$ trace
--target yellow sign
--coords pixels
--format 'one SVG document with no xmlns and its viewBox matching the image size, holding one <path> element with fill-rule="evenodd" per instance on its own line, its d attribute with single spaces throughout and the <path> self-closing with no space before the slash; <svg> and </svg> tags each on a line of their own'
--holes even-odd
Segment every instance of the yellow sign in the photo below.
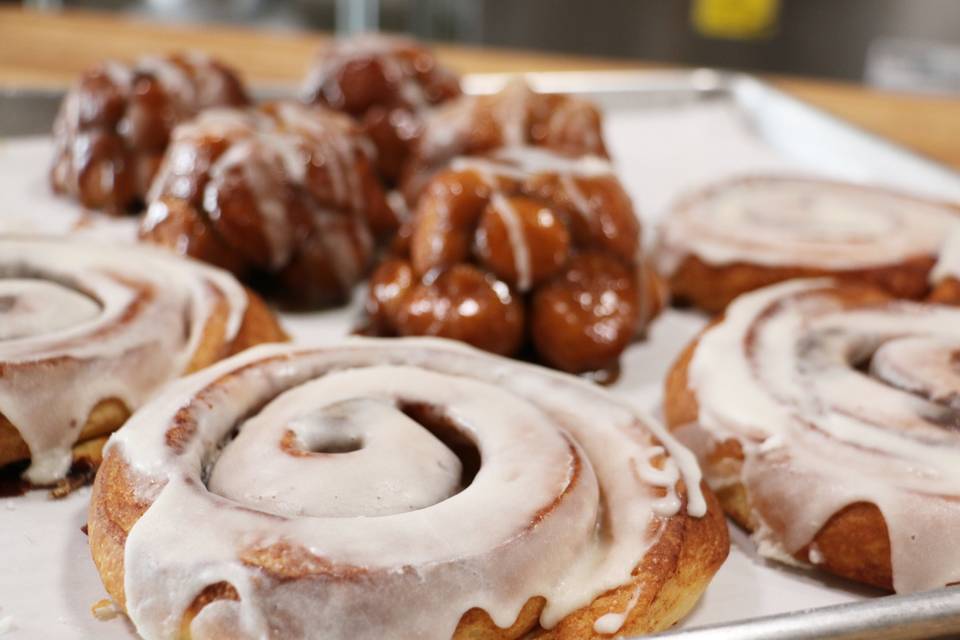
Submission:
<svg viewBox="0 0 960 640">
<path fill-rule="evenodd" d="M 734 39 L 755 39 L 769 37 L 775 33 L 780 5 L 780 0 L 694 0 L 692 8 L 691 21 L 694 28 L 700 35 L 711 38 Z"/>
</svg>

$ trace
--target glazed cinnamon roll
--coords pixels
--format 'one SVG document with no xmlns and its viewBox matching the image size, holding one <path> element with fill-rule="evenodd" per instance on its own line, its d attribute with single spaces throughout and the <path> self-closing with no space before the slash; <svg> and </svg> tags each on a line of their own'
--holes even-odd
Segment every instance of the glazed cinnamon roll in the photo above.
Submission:
<svg viewBox="0 0 960 640">
<path fill-rule="evenodd" d="M 373 252 L 373 236 L 397 225 L 371 164 L 374 151 L 347 117 L 320 107 L 308 107 L 292 102 L 277 102 L 252 110 L 210 110 L 175 130 L 173 140 L 149 196 L 150 205 L 141 227 L 141 238 L 224 268 L 282 301 L 297 306 L 327 305 L 345 302 L 355 284 L 365 275 Z"/>
<path fill-rule="evenodd" d="M 377 163 L 382 175 L 390 182 L 395 182 L 410 152 L 410 146 L 419 134 L 424 116 L 431 107 L 461 95 L 459 76 L 438 63 L 428 48 L 411 39 L 379 34 L 367 34 L 335 40 L 321 50 L 304 83 L 303 92 L 307 102 L 322 104 L 355 117 L 378 148 Z"/>
<path fill-rule="evenodd" d="M 423 193 L 397 258 L 381 265 L 372 276 L 367 307 L 373 332 L 385 335 L 431 335 L 461 340 L 488 351 L 508 356 L 532 350 L 540 361 L 565 371 L 575 372 L 614 371 L 620 353 L 640 334 L 664 304 L 665 292 L 659 277 L 646 266 L 641 254 L 640 226 L 628 197 L 605 160 L 595 157 L 573 159 L 530 147 L 508 149 L 488 158 L 461 158 L 450 169 L 437 175 Z"/>
<path fill-rule="evenodd" d="M 71 464 L 71 449 L 78 444 L 101 438 L 82 451 L 96 459 L 104 436 L 119 427 L 133 411 L 170 379 L 196 370 L 254 344 L 284 339 L 284 334 L 266 307 L 225 272 L 151 249 L 74 243 L 62 240 L 7 237 L 0 240 L 0 466 L 25 459 L 31 461 L 24 478 L 37 485 L 50 485 L 64 478 Z"/>
<path fill-rule="evenodd" d="M 333 347 L 275 345 L 253 349 L 177 383 L 137 413 L 110 442 L 93 490 L 89 516 L 90 547 L 106 589 L 144 638 L 348 638 L 356 640 L 402 636 L 422 638 L 590 638 L 666 628 L 690 609 L 727 554 L 727 533 L 713 495 L 702 489 L 695 458 L 659 427 L 595 385 L 540 368 L 491 356 L 448 341 L 355 339 Z"/>
<path fill-rule="evenodd" d="M 608 154 L 603 139 L 601 115 L 596 106 L 588 101 L 562 94 L 543 94 L 535 92 L 521 79 L 516 79 L 494 95 L 464 96 L 445 104 L 431 112 L 424 121 L 422 134 L 416 140 L 410 160 L 405 167 L 401 184 L 406 198 L 413 203 L 432 174 L 456 157 L 482 155 L 501 148 L 533 146 L 572 157 L 593 155 L 606 158 Z"/>
<path fill-rule="evenodd" d="M 709 481 L 729 515 L 752 531 L 761 554 L 784 562 L 814 566 L 850 579 L 901 592 L 924 590 L 960 582 L 960 550 L 947 533 L 960 527 L 960 433 L 957 429 L 960 385 L 956 364 L 960 348 L 960 311 L 956 307 L 896 300 L 879 289 L 824 280 L 797 280 L 764 288 L 738 298 L 680 357 L 666 383 L 666 415 L 673 432 L 696 451 Z"/>
<path fill-rule="evenodd" d="M 83 206 L 116 214 L 125 213 L 141 205 L 169 141 L 172 128 L 207 108 L 246 105 L 249 101 L 243 85 L 233 70 L 197 51 L 163 57 L 143 57 L 132 65 L 110 60 L 84 73 L 64 99 L 54 124 L 55 153 L 50 175 L 53 189 L 79 201 Z"/>
<path fill-rule="evenodd" d="M 960 227 L 960 217 L 955 207 L 873 187 L 806 178 L 781 176 L 742 178 L 712 186 L 681 200 L 661 224 L 658 235 L 657 266 L 668 277 L 673 298 L 716 314 L 738 295 L 756 288 L 797 277 L 829 276 L 879 287 L 898 297 L 920 299 L 931 291 L 931 271 L 951 230 Z"/>
</svg>

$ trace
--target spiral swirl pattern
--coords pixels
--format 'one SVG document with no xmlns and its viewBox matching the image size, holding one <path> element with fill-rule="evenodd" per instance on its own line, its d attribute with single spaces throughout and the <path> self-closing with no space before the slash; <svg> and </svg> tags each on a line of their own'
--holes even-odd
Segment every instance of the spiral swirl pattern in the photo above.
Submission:
<svg viewBox="0 0 960 640">
<path fill-rule="evenodd" d="M 686 379 L 699 407 L 696 423 L 680 429 L 708 462 L 721 444 L 734 439 L 743 450 L 742 465 L 709 464 L 708 475 L 716 487 L 742 482 L 757 520 L 755 533 L 763 553 L 788 559 L 801 552 L 813 565 L 823 561 L 822 554 L 811 542 L 834 515 L 857 502 L 875 505 L 883 517 L 888 537 L 893 589 L 903 592 L 933 588 L 960 581 L 960 552 L 947 533 L 960 525 L 960 378 L 956 365 L 960 351 L 960 310 L 946 306 L 895 301 L 879 291 L 863 287 L 837 286 L 826 280 L 801 280 L 762 289 L 737 299 L 728 309 L 724 319 L 701 337 L 690 360 Z"/>
<path fill-rule="evenodd" d="M 70 450 L 95 405 L 106 399 L 120 400 L 128 409 L 138 406 L 164 382 L 189 370 L 212 319 L 224 324 L 215 331 L 225 345 L 237 335 L 248 302 L 243 288 L 228 274 L 152 250 L 77 244 L 65 241 L 6 237 L 0 241 L 0 417 L 13 425 L 28 448 L 32 463 L 25 476 L 34 483 L 45 484 L 63 477 L 70 463 Z"/>
<path fill-rule="evenodd" d="M 785 176 L 760 176 L 735 179 L 708 187 L 681 200 L 660 225 L 656 251 L 657 267 L 668 277 L 675 296 L 713 313 L 721 310 L 739 294 L 787 279 L 825 276 L 877 286 L 900 298 L 922 299 L 948 274 L 957 272 L 955 254 L 946 241 L 952 233 L 960 233 L 960 216 L 955 206 L 874 187 L 809 178 Z"/>
<path fill-rule="evenodd" d="M 763 264 L 848 269 L 900 262 L 919 255 L 936 258 L 950 229 L 960 224 L 956 208 L 896 193 L 849 184 L 794 177 L 758 177 L 735 180 L 712 187 L 686 198 L 671 213 L 662 224 L 660 242 L 661 264 L 669 273 L 682 257 L 691 253 L 710 263 L 746 262 Z"/>
<path fill-rule="evenodd" d="M 279 346 L 253 349 L 180 382 L 136 414 L 112 440 L 93 497 L 93 515 L 108 506 L 110 487 L 100 480 L 121 468 L 132 483 L 140 515 L 125 540 L 123 592 L 128 613 L 144 638 L 174 637 L 188 612 L 210 585 L 228 583 L 237 595 L 206 604 L 189 623 L 194 637 L 299 637 L 305 632 L 324 638 L 383 638 L 402 630 L 408 638 L 450 638 L 467 610 L 482 608 L 499 627 L 510 627 L 530 598 L 547 599 L 539 622 L 547 628 L 607 590 L 631 581 L 631 572 L 657 543 L 665 522 L 706 512 L 694 457 L 657 426 L 643 422 L 631 408 L 588 383 L 437 339 L 355 339 L 335 348 Z M 91 517 L 91 542 L 96 546 L 107 532 Z"/>
</svg>

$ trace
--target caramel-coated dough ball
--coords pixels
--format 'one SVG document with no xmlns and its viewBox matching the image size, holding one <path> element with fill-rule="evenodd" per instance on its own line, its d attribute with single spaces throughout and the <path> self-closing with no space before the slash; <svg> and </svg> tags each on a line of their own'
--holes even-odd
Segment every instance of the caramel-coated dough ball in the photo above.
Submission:
<svg viewBox="0 0 960 640">
<path fill-rule="evenodd" d="M 520 196 L 510 197 L 495 197 L 485 208 L 476 233 L 474 251 L 483 264 L 499 277 L 518 290 L 525 291 L 537 285 L 558 272 L 566 261 L 570 248 L 570 236 L 566 226 L 552 209 L 535 200 Z"/>
<path fill-rule="evenodd" d="M 506 284 L 470 265 L 459 264 L 441 273 L 430 283 L 418 283 L 406 297 L 406 303 L 397 317 L 397 332 L 402 335 L 430 335 L 459 340 L 488 351 L 503 355 L 514 355 L 519 348 L 523 338 L 524 314 L 522 303 L 513 296 Z"/>
<path fill-rule="evenodd" d="M 535 349 L 542 360 L 554 367 L 571 372 L 582 372 L 602 370 L 613 365 L 619 356 L 636 334 L 641 311 L 640 296 L 634 273 L 617 260 L 607 255 L 596 253 L 584 253 L 573 258 L 563 273 L 539 288 L 533 296 L 531 311 L 531 332 Z"/>
</svg>

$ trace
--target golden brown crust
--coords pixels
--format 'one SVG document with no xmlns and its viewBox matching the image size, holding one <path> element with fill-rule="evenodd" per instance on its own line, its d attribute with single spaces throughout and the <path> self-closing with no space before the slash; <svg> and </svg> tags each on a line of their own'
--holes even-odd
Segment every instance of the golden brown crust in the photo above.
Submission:
<svg viewBox="0 0 960 640">
<path fill-rule="evenodd" d="M 943 304 L 960 305 L 960 280 L 952 276 L 945 278 L 936 284 L 928 299 L 931 302 Z"/>
<path fill-rule="evenodd" d="M 605 614 L 623 612 L 641 589 L 636 603 L 618 634 L 649 632 L 668 628 L 690 610 L 727 556 L 729 543 L 726 526 L 717 499 L 703 486 L 709 510 L 703 518 L 691 518 L 683 512 L 667 521 L 658 540 L 635 570 L 631 581 L 596 598 L 591 604 L 568 615 L 550 630 L 539 629 L 538 620 L 545 603 L 542 597 L 530 598 L 512 626 L 506 629 L 497 627 L 484 611 L 473 608 L 464 614 L 453 636 L 454 640 L 505 640 L 531 636 L 553 640 L 582 640 L 588 638 L 609 637 L 593 632 L 594 621 Z M 91 552 L 107 592 L 121 608 L 125 607 L 123 570 L 124 547 L 128 533 L 150 505 L 136 500 L 134 487 L 138 480 L 126 461 L 115 451 L 110 450 L 96 479 L 89 509 L 89 531 Z M 298 575 L 300 579 L 309 579 L 310 574 L 329 575 L 332 566 L 304 550 L 281 543 L 244 555 L 244 562 L 264 568 L 275 575 Z M 217 599 L 237 599 L 236 590 L 227 583 L 216 583 L 197 596 L 181 623 L 181 639 L 190 639 L 189 624 L 205 605 Z"/>
<path fill-rule="evenodd" d="M 118 428 L 125 422 L 130 413 L 129 409 L 120 401 L 114 398 L 109 398 L 101 401 L 92 409 L 80 432 L 78 443 L 82 443 L 110 433 Z M 4 416 L 0 413 L 0 467 L 18 461 L 28 459 L 30 455 L 28 447 L 13 424 Z"/>
<path fill-rule="evenodd" d="M 810 546 L 815 545 L 822 559 L 817 566 L 836 575 L 892 591 L 892 574 L 889 537 L 883 516 L 875 505 L 867 503 L 855 503 L 845 507 L 833 515 L 808 544 L 793 555 L 800 562 L 808 562 Z M 688 382 L 689 367 L 699 338 L 688 345 L 671 368 L 665 383 L 664 411 L 668 427 L 673 430 L 696 422 L 699 411 L 696 397 Z M 717 497 L 725 512 L 739 525 L 750 531 L 757 527 L 756 517 L 745 486 L 739 481 L 717 490 Z M 743 462 L 744 457 L 740 442 L 729 440 L 718 444 L 701 462 L 706 477 L 730 478 Z M 887 296 L 865 289 L 852 293 L 850 301 Z"/>
<path fill-rule="evenodd" d="M 191 373 L 233 354 L 260 343 L 284 341 L 288 339 L 275 316 L 257 295 L 248 291 L 246 311 L 236 336 L 229 343 L 224 340 L 229 313 L 227 301 L 222 298 L 204 329 L 204 333 L 185 373 Z M 94 443 L 94 441 L 118 429 L 127 419 L 132 411 L 117 398 L 107 398 L 102 400 L 92 409 L 80 431 L 74 450 L 74 461 L 81 457 L 96 465 L 99 461 L 99 449 L 105 441 Z M 30 453 L 26 443 L 14 425 L 0 413 L 0 467 L 29 458 Z"/>
<path fill-rule="evenodd" d="M 779 267 L 742 263 L 711 265 L 692 255 L 686 257 L 668 279 L 673 300 L 681 304 L 689 304 L 713 314 L 720 313 L 734 299 L 742 294 L 772 284 L 795 278 L 820 277 L 832 277 L 843 281 L 873 286 L 883 290 L 898 298 L 913 299 L 923 298 L 929 291 L 929 274 L 935 263 L 935 259 L 928 256 L 920 256 L 896 265 L 867 269 L 836 271 L 803 267 Z"/>
</svg>

